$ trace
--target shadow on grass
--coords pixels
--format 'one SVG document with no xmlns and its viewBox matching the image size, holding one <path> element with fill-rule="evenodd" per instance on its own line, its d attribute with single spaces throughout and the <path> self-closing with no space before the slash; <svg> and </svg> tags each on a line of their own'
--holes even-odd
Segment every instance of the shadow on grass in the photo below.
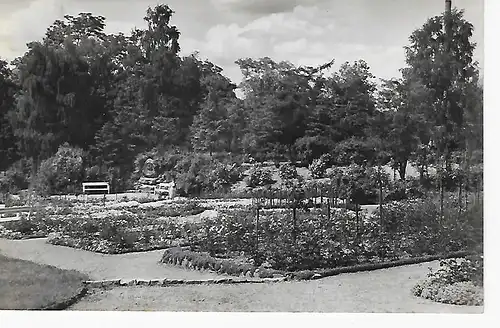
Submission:
<svg viewBox="0 0 500 328">
<path fill-rule="evenodd" d="M 10 258 L 0 255 L 0 310 L 29 310 L 52 309 L 61 309 L 65 304 L 70 305 L 71 301 L 76 301 L 76 296 L 84 296 L 83 281 L 88 280 L 88 276 L 79 272 L 64 270 L 51 266 L 41 265 L 28 261 Z"/>
</svg>

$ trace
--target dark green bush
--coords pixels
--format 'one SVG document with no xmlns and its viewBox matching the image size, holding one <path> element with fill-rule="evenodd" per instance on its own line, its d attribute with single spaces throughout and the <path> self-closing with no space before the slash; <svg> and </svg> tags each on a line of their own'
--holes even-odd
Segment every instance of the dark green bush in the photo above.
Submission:
<svg viewBox="0 0 500 328">
<path fill-rule="evenodd" d="M 29 185 L 29 180 L 31 172 L 31 162 L 26 160 L 20 160 L 15 162 L 12 166 L 8 168 L 4 175 L 0 175 L 0 193 L 8 194 L 12 194 L 16 193 L 20 190 L 27 189 Z"/>
<path fill-rule="evenodd" d="M 270 170 L 266 169 L 259 165 L 255 165 L 257 166 L 252 167 L 246 179 L 246 183 L 248 187 L 256 187 L 269 185 L 274 183 L 275 182 L 272 178 L 272 174 Z"/>
<path fill-rule="evenodd" d="M 372 161 L 375 156 L 375 152 L 374 148 L 370 143 L 365 140 L 356 137 L 352 137 L 352 138 L 344 140 L 337 144 L 334 148 L 331 154 L 335 164 L 339 166 L 346 166 L 354 163 L 358 165 L 363 165 L 368 162 Z"/>
<path fill-rule="evenodd" d="M 210 170 L 209 174 L 207 177 L 207 186 L 204 191 L 221 191 L 228 192 L 231 185 L 241 180 L 243 171 L 240 166 L 235 163 L 232 164 L 216 163 L 214 168 Z"/>
<path fill-rule="evenodd" d="M 71 147 L 66 144 L 61 146 L 60 146 L 56 154 L 48 159 L 42 161 L 35 180 L 36 180 L 34 187 L 36 191 L 42 195 L 49 195 L 63 193 L 75 193 L 75 191 L 80 190 L 84 175 L 83 158 L 83 152 L 81 149 Z"/>
</svg>

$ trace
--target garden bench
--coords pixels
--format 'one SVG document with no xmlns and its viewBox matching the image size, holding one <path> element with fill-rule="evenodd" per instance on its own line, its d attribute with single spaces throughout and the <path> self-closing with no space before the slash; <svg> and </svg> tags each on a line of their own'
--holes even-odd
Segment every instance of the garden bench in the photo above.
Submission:
<svg viewBox="0 0 500 328">
<path fill-rule="evenodd" d="M 82 183 L 83 187 L 83 192 L 84 194 L 89 191 L 106 191 L 109 195 L 110 191 L 110 187 L 108 182 L 84 182 Z"/>
<path fill-rule="evenodd" d="M 8 217 L 13 214 L 15 214 L 16 218 L 19 218 L 21 213 L 31 212 L 30 211 L 30 210 L 34 210 L 29 206 L 18 206 L 14 207 L 6 207 L 0 208 L 0 218 L 7 217 Z"/>
</svg>

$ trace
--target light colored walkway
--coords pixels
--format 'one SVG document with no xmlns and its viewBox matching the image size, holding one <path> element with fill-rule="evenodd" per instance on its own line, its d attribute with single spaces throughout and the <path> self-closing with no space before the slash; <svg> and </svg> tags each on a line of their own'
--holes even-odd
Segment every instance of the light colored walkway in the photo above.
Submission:
<svg viewBox="0 0 500 328">
<path fill-rule="evenodd" d="M 96 291 L 73 306 L 70 310 L 110 310 L 161 311 L 207 311 L 220 312 L 224 311 L 295 312 L 345 312 L 349 313 L 366 312 L 380 312 L 481 313 L 484 307 L 457 306 L 438 303 L 413 296 L 410 291 L 412 286 L 427 274 L 429 265 L 436 268 L 439 262 L 435 261 L 430 263 L 426 263 L 359 273 L 344 274 L 313 281 L 272 283 L 267 284 L 217 285 L 192 285 L 165 287 L 140 287 L 118 288 L 107 291 Z"/>
<path fill-rule="evenodd" d="M 214 273 L 189 270 L 178 267 L 162 264 L 159 261 L 164 251 L 160 250 L 146 252 L 115 255 L 100 254 L 67 247 L 51 245 L 46 243 L 46 239 L 18 240 L 9 240 L 0 238 L 0 253 L 7 256 L 31 261 L 42 264 L 52 265 L 63 269 L 76 270 L 87 274 L 94 280 L 107 279 L 159 279 L 163 278 L 176 279 L 212 279 L 221 276 Z"/>
</svg>

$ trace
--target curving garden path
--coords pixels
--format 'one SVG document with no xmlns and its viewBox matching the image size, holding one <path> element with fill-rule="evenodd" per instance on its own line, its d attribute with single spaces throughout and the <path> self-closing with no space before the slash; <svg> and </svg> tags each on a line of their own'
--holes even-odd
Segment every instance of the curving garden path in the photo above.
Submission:
<svg viewBox="0 0 500 328">
<path fill-rule="evenodd" d="M 484 307 L 457 306 L 438 303 L 413 296 L 410 291 L 417 281 L 424 278 L 428 272 L 428 267 L 438 268 L 438 261 L 366 272 L 344 274 L 312 281 L 229 285 L 182 285 L 167 287 L 119 287 L 109 290 L 97 290 L 70 308 L 70 310 L 129 310 L 184 311 L 230 311 L 317 312 L 418 312 L 445 313 L 482 313 Z M 72 269 L 86 273 L 95 280 L 106 279 L 212 279 L 220 277 L 214 273 L 193 271 L 157 263 L 163 254 L 163 250 L 117 255 L 106 255 L 45 243 L 45 239 L 22 240 L 22 241 L 0 239 L 0 253 L 7 256 L 55 266 L 64 269 Z"/>
<path fill-rule="evenodd" d="M 483 313 L 483 307 L 459 306 L 438 303 L 413 296 L 410 291 L 411 287 L 428 273 L 428 266 L 437 267 L 438 261 L 366 272 L 344 274 L 312 281 L 271 283 L 265 284 L 213 285 L 182 285 L 167 287 L 140 287 L 118 288 L 105 291 L 101 290 L 94 292 L 70 308 L 70 310 L 108 310 L 161 311 L 261 312 L 341 312 L 345 313 L 374 312 L 389 313 L 393 312 L 406 313 Z"/>
<path fill-rule="evenodd" d="M 63 269 L 76 270 L 88 274 L 91 278 L 96 280 L 107 279 L 148 279 L 148 280 L 165 278 L 174 279 L 211 279 L 221 277 L 215 273 L 187 270 L 182 268 L 160 264 L 159 262 L 164 251 L 160 250 L 137 253 L 131 253 L 115 255 L 101 254 L 62 246 L 58 246 L 46 243 L 46 238 L 26 240 L 10 240 L 0 238 L 0 253 L 9 257 L 32 261 L 41 264 L 52 265 Z"/>
</svg>

